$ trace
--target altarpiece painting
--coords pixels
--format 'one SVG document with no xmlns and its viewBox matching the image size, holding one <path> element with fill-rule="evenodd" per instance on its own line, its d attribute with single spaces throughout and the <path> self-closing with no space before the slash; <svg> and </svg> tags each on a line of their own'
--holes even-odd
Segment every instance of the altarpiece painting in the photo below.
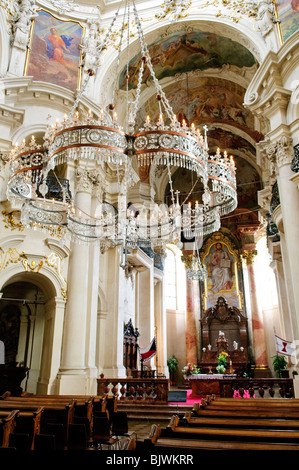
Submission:
<svg viewBox="0 0 299 470">
<path fill-rule="evenodd" d="M 214 233 L 205 243 L 202 250 L 202 262 L 207 268 L 208 276 L 204 282 L 203 303 L 204 310 L 213 307 L 216 303 L 219 296 L 223 296 L 230 306 L 241 309 L 243 304 L 242 299 L 242 290 L 240 289 L 242 280 L 241 269 L 238 253 L 231 242 L 229 238 L 220 233 Z"/>
</svg>

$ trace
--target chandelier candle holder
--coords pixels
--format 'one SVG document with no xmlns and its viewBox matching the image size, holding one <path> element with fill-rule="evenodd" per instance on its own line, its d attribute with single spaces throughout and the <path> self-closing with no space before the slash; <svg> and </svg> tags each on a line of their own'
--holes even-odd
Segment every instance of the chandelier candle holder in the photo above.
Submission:
<svg viewBox="0 0 299 470">
<path fill-rule="evenodd" d="M 41 199 L 34 200 L 26 200 L 23 205 L 21 213 L 21 221 L 23 225 L 29 228 L 33 227 L 38 228 L 44 229 L 48 226 L 53 226 L 62 227 L 67 226 L 68 222 L 68 211 L 67 206 L 64 202 L 60 202 L 53 200 L 52 201 Z"/>
<path fill-rule="evenodd" d="M 90 110 L 87 116 L 80 119 L 78 110 L 70 119 L 66 114 L 62 122 L 57 121 L 55 125 L 48 129 L 46 135 L 46 139 L 48 146 L 48 156 L 47 165 L 48 169 L 54 169 L 56 165 L 73 160 L 77 160 L 104 161 L 110 163 L 115 163 L 121 165 L 125 163 L 127 156 L 127 142 L 125 134 L 120 126 L 117 122 L 117 116 L 115 112 L 112 117 L 106 112 L 102 111 L 98 119 L 94 119 Z"/>
<path fill-rule="evenodd" d="M 27 199 L 31 199 L 36 197 L 36 191 L 37 185 L 42 181 L 46 159 L 46 151 L 37 143 L 33 135 L 29 144 L 27 146 L 24 139 L 21 145 L 16 144 L 13 148 L 10 154 L 10 173 L 7 188 L 7 196 L 9 200 L 21 201 L 22 202 Z"/>
<path fill-rule="evenodd" d="M 199 256 L 197 256 L 193 254 L 192 257 L 191 266 L 187 269 L 186 278 L 190 280 L 195 280 L 202 281 L 207 278 L 207 268 L 204 266 L 202 266 Z"/>
<path fill-rule="evenodd" d="M 233 211 L 237 206 L 237 195 L 236 172 L 235 164 L 232 156 L 228 157 L 226 150 L 223 156 L 221 155 L 219 147 L 214 155 L 208 157 L 208 177 L 212 187 L 212 191 L 211 195 L 212 201 L 211 205 L 214 207 L 218 207 L 221 215 L 227 214 Z"/>
<path fill-rule="evenodd" d="M 190 203 L 183 205 L 182 224 L 182 229 L 185 239 L 193 239 L 194 237 L 198 239 L 220 229 L 221 224 L 220 221 L 220 213 L 218 207 L 211 207 L 207 205 L 200 204 L 196 202 L 193 208 Z"/>
<path fill-rule="evenodd" d="M 157 165 L 168 165 L 185 168 L 195 172 L 207 182 L 207 176 L 206 172 L 208 155 L 204 145 L 204 140 L 198 128 L 196 131 L 194 126 L 189 129 L 184 121 L 182 126 L 174 114 L 169 126 L 165 125 L 162 114 L 160 114 L 159 119 L 153 126 L 150 122 L 150 117 L 147 116 L 144 126 L 140 131 L 135 134 L 134 145 L 134 151 L 139 166 L 148 166 L 153 162 Z"/>
</svg>

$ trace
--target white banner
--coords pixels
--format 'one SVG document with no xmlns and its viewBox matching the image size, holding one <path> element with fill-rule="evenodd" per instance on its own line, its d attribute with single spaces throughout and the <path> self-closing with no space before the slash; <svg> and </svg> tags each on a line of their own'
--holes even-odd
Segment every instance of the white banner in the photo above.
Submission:
<svg viewBox="0 0 299 470">
<path fill-rule="evenodd" d="M 283 339 L 276 335 L 275 336 L 276 350 L 278 354 L 281 354 L 287 356 L 293 356 L 295 352 L 295 349 L 294 342 L 288 341 Z"/>
</svg>

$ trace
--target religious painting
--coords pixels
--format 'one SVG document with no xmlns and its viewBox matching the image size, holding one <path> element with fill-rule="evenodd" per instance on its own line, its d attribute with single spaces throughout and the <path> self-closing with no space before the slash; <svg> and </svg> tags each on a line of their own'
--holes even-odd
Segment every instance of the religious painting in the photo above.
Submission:
<svg viewBox="0 0 299 470">
<path fill-rule="evenodd" d="M 228 304 L 233 307 L 242 308 L 242 293 L 240 293 L 240 279 L 241 275 L 238 260 L 238 255 L 237 251 L 233 246 L 229 238 L 217 232 L 205 242 L 203 248 L 202 263 L 206 266 L 208 275 L 204 283 L 203 303 L 205 310 L 212 307 L 216 304 L 219 297 L 224 297 Z"/>
<path fill-rule="evenodd" d="M 80 85 L 81 76 L 80 72 L 81 54 L 80 47 L 83 30 L 82 26 L 78 22 L 61 20 L 41 9 L 38 14 L 33 23 L 30 41 L 30 51 L 27 57 L 25 74 L 29 76 L 33 76 L 34 80 L 39 81 L 46 82 L 66 88 L 74 92 Z"/>
<path fill-rule="evenodd" d="M 277 10 L 277 14 L 280 21 L 279 28 L 280 26 L 282 38 L 284 41 L 299 29 L 299 0 L 276 0 Z"/>
<path fill-rule="evenodd" d="M 256 65 L 256 60 L 252 54 L 248 49 L 232 39 L 221 36 L 211 32 L 195 31 L 191 32 L 177 31 L 170 34 L 166 37 L 160 36 L 155 42 L 148 46 L 149 52 L 156 76 L 158 80 L 198 69 L 202 70 L 213 69 L 220 69 L 224 66 L 230 65 L 238 67 L 238 69 L 245 67 L 252 67 Z M 139 53 L 130 61 L 129 68 L 129 89 L 136 88 L 138 81 L 138 76 L 142 58 Z M 126 69 L 125 67 L 120 76 L 119 86 L 121 90 L 126 88 Z M 151 75 L 148 67 L 146 67 L 143 77 L 143 82 L 146 82 Z"/>
<path fill-rule="evenodd" d="M 245 132 L 252 138 L 259 138 L 254 128 L 254 118 L 251 112 L 243 106 L 244 101 L 245 89 L 239 85 L 228 80 L 216 77 L 200 77 L 194 76 L 179 81 L 168 86 L 165 90 L 166 95 L 177 118 L 181 123 L 184 119 L 188 125 L 193 123 L 197 126 L 212 123 L 226 124 L 231 125 Z M 150 115 L 153 122 L 158 118 L 159 110 L 155 96 L 152 96 L 143 106 L 140 110 L 137 117 L 137 123 L 143 124 L 147 115 Z"/>
</svg>

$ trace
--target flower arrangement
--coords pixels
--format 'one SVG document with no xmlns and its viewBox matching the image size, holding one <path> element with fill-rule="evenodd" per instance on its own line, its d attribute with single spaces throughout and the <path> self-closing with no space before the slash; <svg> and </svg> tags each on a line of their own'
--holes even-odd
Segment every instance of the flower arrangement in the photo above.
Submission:
<svg viewBox="0 0 299 470">
<path fill-rule="evenodd" d="M 200 373 L 200 369 L 197 365 L 189 363 L 182 369 L 182 371 L 183 375 L 187 376 L 194 375 Z"/>
<path fill-rule="evenodd" d="M 228 354 L 224 351 L 222 351 L 217 358 L 218 362 L 218 366 L 216 367 L 217 373 L 221 374 L 225 373 L 227 366 L 227 360 Z"/>
</svg>

